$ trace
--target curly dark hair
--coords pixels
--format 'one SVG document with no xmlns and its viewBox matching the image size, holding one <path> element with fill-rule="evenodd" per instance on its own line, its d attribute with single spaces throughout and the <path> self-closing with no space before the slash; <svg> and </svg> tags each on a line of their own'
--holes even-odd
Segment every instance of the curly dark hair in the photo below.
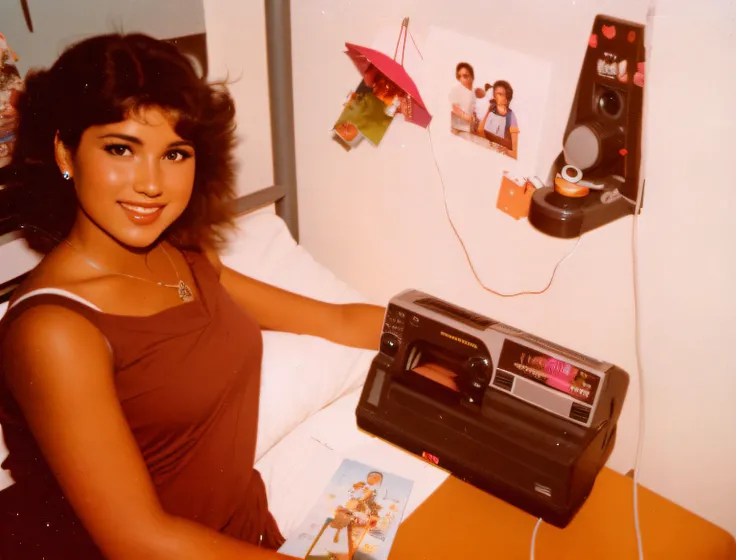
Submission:
<svg viewBox="0 0 736 560">
<path fill-rule="evenodd" d="M 474 74 L 474 70 L 471 64 L 470 64 L 466 62 L 461 62 L 456 65 L 455 78 L 457 79 L 460 72 L 463 68 L 465 68 L 473 79 L 475 78 Z"/>
<path fill-rule="evenodd" d="M 87 127 L 123 121 L 134 110 L 153 106 L 174 111 L 178 118 L 175 129 L 181 137 L 193 143 L 197 159 L 193 190 L 188 206 L 166 233 L 166 239 L 180 248 L 195 249 L 218 246 L 224 239 L 224 230 L 233 223 L 232 205 L 235 170 L 232 149 L 235 143 L 235 109 L 233 101 L 223 84 L 209 84 L 199 77 L 191 64 L 174 45 L 139 33 L 123 34 L 115 33 L 92 37 L 69 46 L 49 69 L 29 71 L 17 106 L 19 121 L 12 163 L 17 176 L 9 185 L 13 207 L 30 246 L 42 252 L 48 252 L 71 231 L 77 212 L 77 201 L 73 181 L 63 180 L 55 159 L 54 142 L 55 134 L 74 153 Z"/>
<path fill-rule="evenodd" d="M 508 81 L 504 80 L 498 80 L 494 82 L 492 87 L 495 92 L 496 87 L 501 87 L 504 89 L 507 101 L 510 103 L 512 101 L 514 92 L 512 87 Z"/>
</svg>

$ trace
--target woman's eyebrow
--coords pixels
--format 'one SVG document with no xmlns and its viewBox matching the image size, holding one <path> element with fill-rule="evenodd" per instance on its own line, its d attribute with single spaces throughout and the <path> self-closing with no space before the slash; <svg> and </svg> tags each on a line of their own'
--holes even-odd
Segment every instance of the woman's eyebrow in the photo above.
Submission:
<svg viewBox="0 0 736 560">
<path fill-rule="evenodd" d="M 194 146 L 193 142 L 185 140 L 181 140 L 179 141 L 175 141 L 169 144 L 169 147 L 174 147 L 185 146 L 193 148 Z"/>
<path fill-rule="evenodd" d="M 100 136 L 99 139 L 103 139 L 114 138 L 138 145 L 142 145 L 143 143 L 138 137 L 132 136 L 124 134 L 115 133 L 111 133 Z M 172 141 L 168 146 L 170 148 L 183 146 L 187 146 L 193 148 L 194 146 L 193 142 L 186 140 Z"/>
<path fill-rule="evenodd" d="M 136 137 L 123 134 L 111 133 L 99 137 L 99 139 L 115 138 L 139 145 L 142 145 L 142 141 Z"/>
</svg>

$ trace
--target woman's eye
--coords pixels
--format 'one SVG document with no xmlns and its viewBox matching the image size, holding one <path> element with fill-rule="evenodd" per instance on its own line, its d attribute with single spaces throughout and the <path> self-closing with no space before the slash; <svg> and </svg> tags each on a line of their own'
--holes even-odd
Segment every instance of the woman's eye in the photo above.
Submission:
<svg viewBox="0 0 736 560">
<path fill-rule="evenodd" d="M 165 155 L 165 158 L 170 161 L 183 161 L 191 157 L 190 153 L 183 150 L 172 150 Z"/>
<path fill-rule="evenodd" d="M 113 144 L 105 146 L 104 150 L 112 155 L 117 156 L 124 156 L 130 154 L 132 155 L 132 152 L 128 146 L 120 144 Z"/>
</svg>

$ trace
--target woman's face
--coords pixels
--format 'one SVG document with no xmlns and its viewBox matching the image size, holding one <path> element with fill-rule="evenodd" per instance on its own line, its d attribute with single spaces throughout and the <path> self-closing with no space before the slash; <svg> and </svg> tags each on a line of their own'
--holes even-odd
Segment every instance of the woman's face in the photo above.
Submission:
<svg viewBox="0 0 736 560">
<path fill-rule="evenodd" d="M 138 110 L 126 120 L 118 123 L 90 127 L 83 133 L 77 151 L 73 155 L 57 140 L 57 159 L 62 172 L 68 170 L 72 174 L 80 209 L 78 220 L 97 227 L 122 244 L 137 248 L 148 247 L 183 213 L 190 199 L 194 183 L 195 169 L 194 146 L 181 138 L 174 130 L 175 121 L 172 115 L 155 108 Z"/>
<path fill-rule="evenodd" d="M 456 77 L 459 82 L 467 89 L 471 89 L 473 84 L 474 79 L 470 71 L 467 67 L 463 66 L 457 73 Z"/>
<path fill-rule="evenodd" d="M 506 90 L 503 86 L 497 86 L 494 90 L 494 99 L 497 105 L 504 107 L 508 105 L 508 101 L 507 97 Z"/>
</svg>

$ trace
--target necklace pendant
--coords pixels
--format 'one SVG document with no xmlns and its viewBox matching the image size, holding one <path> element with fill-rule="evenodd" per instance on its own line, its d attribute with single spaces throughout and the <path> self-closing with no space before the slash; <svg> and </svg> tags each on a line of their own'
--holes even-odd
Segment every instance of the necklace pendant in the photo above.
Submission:
<svg viewBox="0 0 736 560">
<path fill-rule="evenodd" d="M 194 296 L 192 291 L 189 287 L 184 281 L 180 280 L 178 284 L 178 295 L 183 302 L 189 302 L 194 301 Z"/>
</svg>

